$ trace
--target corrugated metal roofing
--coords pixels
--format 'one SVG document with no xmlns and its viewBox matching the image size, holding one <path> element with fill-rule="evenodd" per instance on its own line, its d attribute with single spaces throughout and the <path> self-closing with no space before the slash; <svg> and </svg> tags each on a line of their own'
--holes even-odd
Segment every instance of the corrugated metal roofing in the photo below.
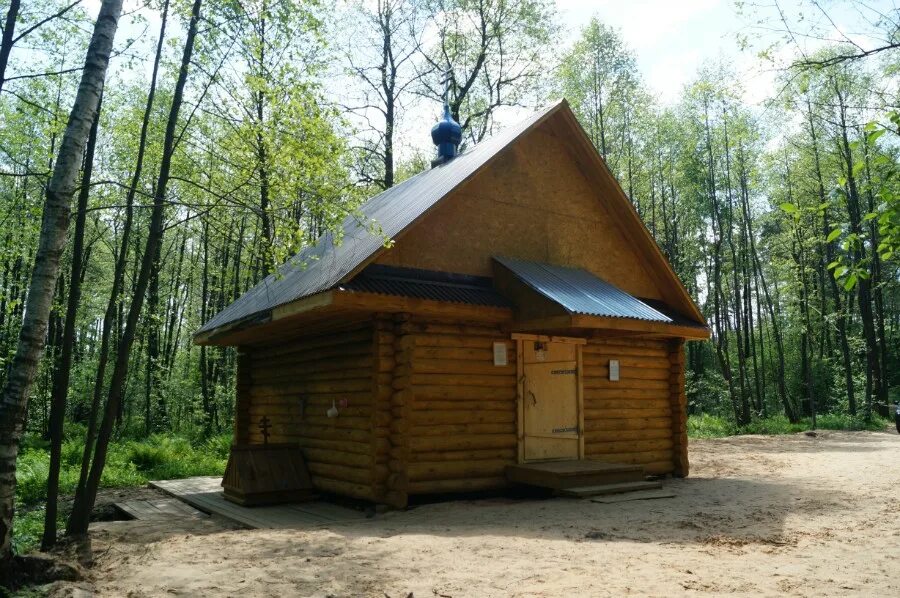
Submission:
<svg viewBox="0 0 900 598">
<path fill-rule="evenodd" d="M 342 290 L 356 291 L 483 306 L 510 307 L 511 303 L 493 288 L 491 278 L 407 268 L 402 268 L 379 265 L 370 265 L 350 281 L 336 287 Z"/>
<path fill-rule="evenodd" d="M 598 316 L 629 318 L 668 323 L 673 323 L 672 319 L 639 299 L 583 269 L 566 267 L 522 260 L 513 258 L 495 256 L 494 259 L 509 270 L 526 285 L 565 308 L 569 313 Z"/>
<path fill-rule="evenodd" d="M 326 233 L 317 242 L 288 261 L 276 273 L 269 276 L 203 325 L 199 332 L 206 332 L 264 311 L 332 288 L 383 247 L 386 239 L 392 239 L 524 133 L 537 123 L 563 106 L 565 102 L 559 101 L 495 135 L 448 162 L 423 172 L 367 200 L 360 209 L 360 215 L 349 215 L 343 222 L 341 235 Z"/>
</svg>

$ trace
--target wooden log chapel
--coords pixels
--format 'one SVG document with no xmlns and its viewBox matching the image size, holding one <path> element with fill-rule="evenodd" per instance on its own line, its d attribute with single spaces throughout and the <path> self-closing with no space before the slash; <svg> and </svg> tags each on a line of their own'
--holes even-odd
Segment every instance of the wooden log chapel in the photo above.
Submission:
<svg viewBox="0 0 900 598">
<path fill-rule="evenodd" d="M 688 472 L 684 383 L 684 341 L 709 337 L 705 320 L 563 99 L 457 156 L 461 130 L 447 112 L 431 132 L 439 153 L 431 168 L 369 199 L 343 226 L 342 236 L 328 233 L 205 324 L 194 337 L 197 344 L 238 346 L 235 449 L 268 443 L 299 448 L 314 489 L 401 507 L 414 495 L 499 489 L 544 470 L 558 476 L 610 466 L 614 471 L 685 476 Z M 233 460 L 229 468 L 251 467 Z"/>
</svg>

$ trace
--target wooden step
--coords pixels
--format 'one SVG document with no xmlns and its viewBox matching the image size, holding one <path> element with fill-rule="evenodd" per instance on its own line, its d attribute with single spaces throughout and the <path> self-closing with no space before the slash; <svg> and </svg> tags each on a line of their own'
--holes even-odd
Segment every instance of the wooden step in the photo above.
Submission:
<svg viewBox="0 0 900 598">
<path fill-rule="evenodd" d="M 630 482 L 568 488 L 560 490 L 560 495 L 580 498 L 640 491 L 661 489 L 662 485 L 659 481 L 641 481 L 637 482 Z"/>
<path fill-rule="evenodd" d="M 505 468 L 506 479 L 510 482 L 558 490 L 569 488 L 644 481 L 645 476 L 643 468 L 638 465 L 607 463 L 598 461 L 578 460 L 567 460 L 510 465 Z"/>
</svg>

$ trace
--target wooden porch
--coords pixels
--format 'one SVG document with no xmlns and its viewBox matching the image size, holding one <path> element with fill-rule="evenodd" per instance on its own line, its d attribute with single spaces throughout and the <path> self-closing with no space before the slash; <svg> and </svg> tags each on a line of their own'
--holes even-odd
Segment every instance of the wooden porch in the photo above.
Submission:
<svg viewBox="0 0 900 598">
<path fill-rule="evenodd" d="M 365 519 L 365 514 L 361 511 L 322 501 L 252 507 L 242 507 L 226 500 L 221 485 L 221 477 L 195 477 L 180 480 L 150 481 L 149 486 L 160 490 L 202 512 L 217 515 L 231 520 L 251 529 L 303 529 Z"/>
<path fill-rule="evenodd" d="M 647 480 L 643 467 L 639 465 L 618 464 L 589 460 L 560 460 L 509 465 L 505 469 L 505 477 L 509 482 L 551 489 L 564 496 L 585 497 L 657 489 L 663 485 L 657 480 Z"/>
</svg>

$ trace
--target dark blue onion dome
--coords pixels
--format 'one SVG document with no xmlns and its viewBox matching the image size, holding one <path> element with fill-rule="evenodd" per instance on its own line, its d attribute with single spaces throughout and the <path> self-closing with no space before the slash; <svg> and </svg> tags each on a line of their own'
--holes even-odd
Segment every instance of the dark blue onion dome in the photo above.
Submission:
<svg viewBox="0 0 900 598">
<path fill-rule="evenodd" d="M 448 161 L 457 155 L 457 149 L 462 139 L 462 130 L 460 125 L 451 117 L 449 106 L 445 104 L 443 118 L 431 129 L 431 136 L 434 143 L 437 147 L 437 158 L 432 162 L 433 166 Z"/>
</svg>

